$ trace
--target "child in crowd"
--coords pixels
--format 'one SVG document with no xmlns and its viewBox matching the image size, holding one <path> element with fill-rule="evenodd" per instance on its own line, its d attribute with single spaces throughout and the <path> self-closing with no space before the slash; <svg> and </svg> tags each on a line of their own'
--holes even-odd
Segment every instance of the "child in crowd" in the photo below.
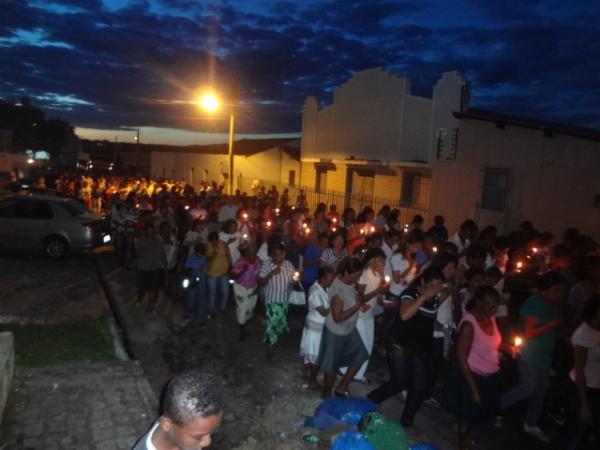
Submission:
<svg viewBox="0 0 600 450">
<path fill-rule="evenodd" d="M 258 296 L 258 277 L 261 266 L 261 262 L 256 255 L 256 248 L 251 244 L 241 248 L 241 256 L 232 267 L 230 272 L 232 277 L 235 281 L 233 285 L 233 289 L 236 302 L 236 315 L 240 330 L 239 340 L 242 341 L 246 338 L 246 324 L 253 316 Z"/>
</svg>

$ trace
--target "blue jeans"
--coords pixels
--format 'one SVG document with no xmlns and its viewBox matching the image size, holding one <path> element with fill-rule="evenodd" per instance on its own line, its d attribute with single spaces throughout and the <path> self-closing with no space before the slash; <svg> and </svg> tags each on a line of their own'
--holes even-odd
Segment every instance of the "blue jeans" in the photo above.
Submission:
<svg viewBox="0 0 600 450">
<path fill-rule="evenodd" d="M 206 274 L 202 273 L 197 275 L 198 281 L 197 281 L 185 291 L 184 306 L 186 314 L 191 319 L 196 320 L 200 323 L 204 323 L 210 311 L 209 299 L 206 294 L 207 290 Z"/>
<path fill-rule="evenodd" d="M 522 358 L 518 360 L 519 376 L 519 384 L 504 394 L 501 399 L 501 408 L 503 411 L 521 400 L 528 399 L 527 411 L 525 421 L 528 426 L 538 426 L 544 409 L 544 404 L 546 395 L 549 385 L 549 368 L 539 368 L 532 365 Z"/>
<path fill-rule="evenodd" d="M 207 276 L 207 287 L 208 307 L 210 312 L 212 313 L 225 310 L 229 294 L 229 278 L 227 274 L 217 277 Z"/>
</svg>

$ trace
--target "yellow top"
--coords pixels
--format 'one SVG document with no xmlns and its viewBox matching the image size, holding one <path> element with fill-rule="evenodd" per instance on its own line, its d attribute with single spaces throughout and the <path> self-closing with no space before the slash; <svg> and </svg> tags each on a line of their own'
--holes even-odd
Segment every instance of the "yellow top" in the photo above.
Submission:
<svg viewBox="0 0 600 450">
<path fill-rule="evenodd" d="M 210 243 L 208 245 L 208 251 L 207 255 L 209 262 L 206 271 L 207 274 L 212 277 L 219 277 L 226 274 L 230 266 L 230 259 L 229 250 L 226 244 L 219 240 L 216 246 Z"/>
</svg>

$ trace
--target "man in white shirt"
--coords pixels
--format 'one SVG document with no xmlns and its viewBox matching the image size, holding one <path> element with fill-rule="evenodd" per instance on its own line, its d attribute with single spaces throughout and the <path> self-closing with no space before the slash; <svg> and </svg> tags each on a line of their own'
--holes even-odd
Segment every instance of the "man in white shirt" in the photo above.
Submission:
<svg viewBox="0 0 600 450">
<path fill-rule="evenodd" d="M 174 450 L 199 449 L 208 447 L 211 443 L 211 434 L 219 425 L 222 417 L 223 403 L 221 383 L 214 376 L 195 370 L 190 370 L 171 379 L 166 388 L 163 400 L 163 414 L 152 426 L 149 431 L 139 439 L 133 450 Z"/>
<path fill-rule="evenodd" d="M 236 219 L 237 212 L 238 208 L 234 203 L 233 197 L 227 197 L 226 202 L 221 208 L 218 215 L 218 222 L 223 223 L 231 219 Z"/>
<path fill-rule="evenodd" d="M 457 246 L 458 252 L 459 257 L 463 256 L 466 249 L 470 246 L 472 241 L 474 240 L 478 233 L 478 226 L 474 221 L 469 219 L 463 222 L 460 227 L 459 231 L 458 231 L 447 240 Z"/>
</svg>

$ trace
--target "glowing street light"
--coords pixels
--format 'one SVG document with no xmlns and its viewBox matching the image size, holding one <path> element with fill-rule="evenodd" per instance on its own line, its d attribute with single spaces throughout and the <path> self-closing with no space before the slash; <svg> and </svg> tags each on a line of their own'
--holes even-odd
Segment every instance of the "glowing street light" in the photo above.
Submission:
<svg viewBox="0 0 600 450">
<path fill-rule="evenodd" d="M 230 123 L 229 128 L 229 139 L 228 144 L 229 150 L 228 152 L 229 156 L 229 195 L 233 195 L 234 191 L 234 158 L 233 154 L 235 114 L 234 105 L 232 104 L 229 109 L 229 119 Z M 206 111 L 212 113 L 222 108 L 222 102 L 217 95 L 211 92 L 207 92 L 195 102 Z"/>
<path fill-rule="evenodd" d="M 198 99 L 198 103 L 202 108 L 210 112 L 215 111 L 220 108 L 220 102 L 216 95 L 211 93 L 207 93 Z"/>
</svg>

